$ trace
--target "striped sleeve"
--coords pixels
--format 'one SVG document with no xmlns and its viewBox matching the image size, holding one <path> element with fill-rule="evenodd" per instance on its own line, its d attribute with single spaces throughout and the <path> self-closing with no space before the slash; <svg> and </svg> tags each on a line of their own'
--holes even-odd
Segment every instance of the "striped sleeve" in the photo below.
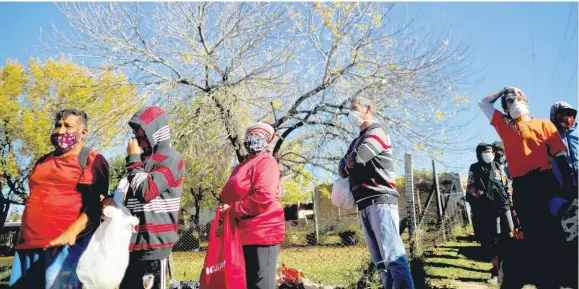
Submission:
<svg viewBox="0 0 579 289">
<path fill-rule="evenodd" d="M 145 203 L 148 203 L 170 187 L 176 187 L 181 185 L 183 181 L 183 175 L 181 172 L 183 169 L 183 162 L 182 158 L 177 164 L 177 161 L 170 158 L 166 159 L 159 165 L 155 167 L 149 172 L 145 171 L 143 162 L 141 160 L 140 155 L 131 155 L 127 158 L 128 180 L 134 196 L 145 200 Z"/>
<path fill-rule="evenodd" d="M 358 148 L 354 150 L 350 153 L 349 160 L 349 167 L 354 167 L 357 165 L 364 165 L 371 160 L 386 150 L 391 149 L 392 147 L 390 138 L 388 134 L 386 134 L 385 130 L 381 128 L 375 128 L 368 132 L 365 136 Z"/>
</svg>

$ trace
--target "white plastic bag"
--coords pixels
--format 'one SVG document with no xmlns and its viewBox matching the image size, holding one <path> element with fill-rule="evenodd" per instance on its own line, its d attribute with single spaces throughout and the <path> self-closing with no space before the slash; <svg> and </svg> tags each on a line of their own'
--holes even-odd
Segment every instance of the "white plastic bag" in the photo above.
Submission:
<svg viewBox="0 0 579 289">
<path fill-rule="evenodd" d="M 338 178 L 333 182 L 331 197 L 332 203 L 336 206 L 340 208 L 347 209 L 353 209 L 356 203 L 350 188 L 349 178 Z"/>
<path fill-rule="evenodd" d="M 123 278 L 129 262 L 129 248 L 131 237 L 139 220 L 132 215 L 128 209 L 122 206 L 117 205 L 117 207 L 108 206 L 104 210 L 105 220 L 102 222 L 93 235 L 85 251 L 81 256 L 76 271 L 79 279 L 87 289 L 113 289 L 119 286 Z"/>
</svg>

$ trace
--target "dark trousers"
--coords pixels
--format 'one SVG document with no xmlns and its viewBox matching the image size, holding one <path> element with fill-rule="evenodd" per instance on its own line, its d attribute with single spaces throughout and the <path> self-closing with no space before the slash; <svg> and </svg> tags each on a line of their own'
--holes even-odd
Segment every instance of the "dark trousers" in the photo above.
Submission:
<svg viewBox="0 0 579 289">
<path fill-rule="evenodd" d="M 247 286 L 247 289 L 276 289 L 276 269 L 277 259 L 280 249 L 280 245 L 271 246 L 253 245 L 247 245 L 243 247 L 245 262 Z"/>
<path fill-rule="evenodd" d="M 477 240 L 481 245 L 481 254 L 480 256 L 482 260 L 490 262 L 493 257 L 493 237 L 495 234 L 496 229 L 495 225 L 496 221 L 494 216 L 490 212 L 489 208 L 477 201 L 471 203 L 472 222 L 475 236 Z"/>
<path fill-rule="evenodd" d="M 563 281 L 562 271 L 564 264 L 561 259 L 563 253 L 562 246 L 563 239 L 562 230 L 558 219 L 549 214 L 548 205 L 550 198 L 561 193 L 560 186 L 552 172 L 548 171 L 533 171 L 523 176 L 514 178 L 513 183 L 513 204 L 522 227 L 524 235 L 524 240 L 511 243 L 519 246 L 510 253 L 519 252 L 517 255 L 510 255 L 512 264 L 505 274 L 505 282 L 502 288 L 519 288 L 523 284 L 534 284 L 539 288 L 556 288 Z"/>
</svg>

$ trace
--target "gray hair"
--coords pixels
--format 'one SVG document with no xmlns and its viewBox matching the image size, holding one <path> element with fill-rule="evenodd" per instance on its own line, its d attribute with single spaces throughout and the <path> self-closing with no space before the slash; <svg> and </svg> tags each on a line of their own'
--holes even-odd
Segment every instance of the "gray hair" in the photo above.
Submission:
<svg viewBox="0 0 579 289">
<path fill-rule="evenodd" d="M 360 106 L 364 107 L 371 106 L 374 111 L 375 109 L 375 105 L 373 100 L 367 97 L 363 96 L 356 96 L 358 97 L 353 97 L 351 100 L 351 102 L 355 102 L 359 104 Z"/>
</svg>

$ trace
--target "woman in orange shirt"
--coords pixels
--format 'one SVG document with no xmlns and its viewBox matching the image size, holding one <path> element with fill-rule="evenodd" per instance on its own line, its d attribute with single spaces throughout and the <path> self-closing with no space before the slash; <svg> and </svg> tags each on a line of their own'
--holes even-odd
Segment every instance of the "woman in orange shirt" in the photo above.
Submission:
<svg viewBox="0 0 579 289">
<path fill-rule="evenodd" d="M 479 106 L 488 118 L 504 143 L 504 150 L 513 180 L 513 203 L 522 226 L 529 252 L 533 252 L 529 261 L 530 270 L 542 268 L 540 272 L 527 272 L 529 276 L 540 277 L 536 284 L 559 280 L 555 276 L 560 270 L 556 269 L 557 244 L 562 238 L 563 230 L 559 221 L 555 216 L 561 216 L 569 211 L 570 200 L 576 197 L 577 191 L 573 187 L 571 171 L 565 157 L 566 148 L 557 131 L 556 127 L 548 120 L 537 119 L 529 116 L 529 108 L 526 96 L 519 88 L 506 87 L 487 96 L 479 101 Z M 552 156 L 556 161 L 564 177 L 563 188 L 561 188 L 552 171 Z M 495 109 L 493 103 L 500 98 L 504 114 Z M 552 269 L 552 275 L 546 270 Z"/>
</svg>

